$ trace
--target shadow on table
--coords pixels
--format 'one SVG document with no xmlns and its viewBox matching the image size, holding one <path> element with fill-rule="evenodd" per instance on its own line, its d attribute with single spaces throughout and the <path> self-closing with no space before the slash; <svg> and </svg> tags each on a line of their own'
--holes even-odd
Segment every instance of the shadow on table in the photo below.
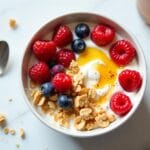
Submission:
<svg viewBox="0 0 150 150">
<path fill-rule="evenodd" d="M 72 138 L 73 142 L 74 142 L 79 145 L 80 145 L 81 149 L 86 150 L 150 150 L 150 112 L 148 112 L 148 106 L 147 108 L 144 98 L 140 106 L 134 115 L 123 125 L 117 129 L 108 134 L 101 136 L 86 139 Z"/>
</svg>

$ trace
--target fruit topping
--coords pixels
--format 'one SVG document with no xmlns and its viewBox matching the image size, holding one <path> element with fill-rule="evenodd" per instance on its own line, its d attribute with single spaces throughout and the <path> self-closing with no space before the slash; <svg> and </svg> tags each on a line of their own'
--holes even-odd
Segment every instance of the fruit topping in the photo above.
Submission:
<svg viewBox="0 0 150 150">
<path fill-rule="evenodd" d="M 56 75 L 58 73 L 66 71 L 65 70 L 63 65 L 59 64 L 55 65 L 54 65 L 51 70 L 52 75 Z"/>
<path fill-rule="evenodd" d="M 85 50 L 86 46 L 85 42 L 81 39 L 77 39 L 73 41 L 71 46 L 73 51 L 76 53 L 81 53 Z"/>
<path fill-rule="evenodd" d="M 65 108 L 63 109 L 70 108 L 71 107 L 73 103 L 72 98 L 71 98 L 66 95 L 59 95 L 57 99 L 57 102 L 60 107 Z"/>
<path fill-rule="evenodd" d="M 123 89 L 129 92 L 138 91 L 140 89 L 142 82 L 142 78 L 139 72 L 138 72 L 134 70 L 133 70 L 125 69 L 127 70 L 123 70 L 119 75 L 119 81 L 120 85 L 124 88 Z"/>
<path fill-rule="evenodd" d="M 53 40 L 57 45 L 58 47 L 62 47 L 66 46 L 72 42 L 73 36 L 71 31 L 69 27 L 65 25 L 60 25 L 62 26 L 58 26 L 60 27 L 55 31 L 53 36 Z"/>
<path fill-rule="evenodd" d="M 110 51 L 110 56 L 113 61 L 120 66 L 124 66 L 130 63 L 133 59 L 135 55 L 136 51 L 134 47 L 133 47 L 131 43 L 125 40 L 120 40 L 118 41 L 111 46 Z"/>
<path fill-rule="evenodd" d="M 68 75 L 64 73 L 57 73 L 54 77 L 52 81 L 53 84 L 55 89 L 59 92 L 65 92 L 71 89 L 72 87 L 72 78 Z"/>
<path fill-rule="evenodd" d="M 44 96 L 49 96 L 53 93 L 54 89 L 53 85 L 51 84 L 53 83 L 47 82 L 45 84 L 44 82 L 41 86 L 41 91 Z"/>
<path fill-rule="evenodd" d="M 110 27 L 106 25 L 96 25 L 92 31 L 91 34 L 91 38 L 94 43 L 99 46 L 105 46 L 113 41 L 114 37 L 115 37 L 115 33 L 114 29 L 113 29 Z"/>
<path fill-rule="evenodd" d="M 47 64 L 43 62 L 40 62 L 32 66 L 29 70 L 29 75 L 32 81 L 36 82 L 41 84 L 42 83 L 46 82 L 50 80 L 50 72 L 49 68 Z"/>
<path fill-rule="evenodd" d="M 113 94 L 112 98 L 111 96 L 110 106 L 113 111 L 117 114 L 121 116 L 122 116 L 128 113 L 132 107 L 132 103 L 129 97 L 121 92 L 116 92 L 118 93 Z"/>
<path fill-rule="evenodd" d="M 35 41 L 35 43 L 33 45 L 33 52 L 37 58 L 41 61 L 47 62 L 51 61 L 51 60 L 54 56 L 56 53 L 56 44 L 52 41 L 43 41 L 37 40 L 39 41 Z"/>
<path fill-rule="evenodd" d="M 78 24 L 75 28 L 75 31 L 76 35 L 80 38 L 85 38 L 89 35 L 90 31 L 90 29 L 88 25 L 84 23 L 82 23 Z"/>
<path fill-rule="evenodd" d="M 75 54 L 73 53 L 74 52 L 68 49 L 62 49 L 57 53 L 57 57 L 56 55 L 57 59 L 57 61 L 58 63 L 63 65 L 65 67 L 69 67 L 69 66 L 71 62 L 71 61 L 75 59 Z"/>
</svg>

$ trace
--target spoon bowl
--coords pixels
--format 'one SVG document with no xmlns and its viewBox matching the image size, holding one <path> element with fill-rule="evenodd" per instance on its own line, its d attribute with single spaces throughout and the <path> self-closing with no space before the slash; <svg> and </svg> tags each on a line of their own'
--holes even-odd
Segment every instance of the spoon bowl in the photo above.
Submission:
<svg viewBox="0 0 150 150">
<path fill-rule="evenodd" d="M 9 56 L 9 47 L 7 42 L 5 41 L 0 41 L 0 74 L 1 76 L 4 72 L 5 68 L 6 68 Z"/>
</svg>

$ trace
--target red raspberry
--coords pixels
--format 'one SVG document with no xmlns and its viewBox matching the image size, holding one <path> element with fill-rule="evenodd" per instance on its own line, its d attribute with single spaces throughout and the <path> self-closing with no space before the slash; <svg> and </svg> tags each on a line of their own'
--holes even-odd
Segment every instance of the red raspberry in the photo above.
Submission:
<svg viewBox="0 0 150 150">
<path fill-rule="evenodd" d="M 70 76 L 64 73 L 57 73 L 54 77 L 52 81 L 54 88 L 59 92 L 65 92 L 71 89 L 72 85 L 72 80 Z"/>
<path fill-rule="evenodd" d="M 33 80 L 34 82 L 41 83 L 39 84 L 46 82 L 50 80 L 50 72 L 49 68 L 47 64 L 43 62 L 40 62 L 32 66 L 29 70 L 29 75 L 32 81 Z"/>
<path fill-rule="evenodd" d="M 114 29 L 113 29 L 110 27 L 106 25 L 97 25 L 97 27 L 96 25 L 91 33 L 91 38 L 95 44 L 97 44 L 99 46 L 105 46 L 111 42 L 112 42 L 115 36 L 115 32 Z"/>
<path fill-rule="evenodd" d="M 140 89 L 142 82 L 142 78 L 139 72 L 138 72 L 134 70 L 131 70 L 127 69 L 123 71 L 119 74 L 119 82 L 123 88 L 125 90 L 129 92 L 138 91 Z"/>
<path fill-rule="evenodd" d="M 63 47 L 67 45 L 72 42 L 73 36 L 71 31 L 69 27 L 65 25 L 63 25 L 59 26 L 59 27 L 56 31 L 55 33 L 54 31 L 53 40 L 57 45 L 59 47 Z"/>
<path fill-rule="evenodd" d="M 56 53 L 56 44 L 52 41 L 38 41 L 40 40 L 36 41 L 35 42 L 33 45 L 33 51 L 36 56 L 40 61 L 49 62 L 50 62 L 52 58 L 53 58 Z"/>
<path fill-rule="evenodd" d="M 112 98 L 111 96 L 110 106 L 113 111 L 117 114 L 121 116 L 122 116 L 128 113 L 132 107 L 132 103 L 129 97 L 121 92 L 116 92 L 118 93 L 113 94 Z"/>
<path fill-rule="evenodd" d="M 69 67 L 70 64 L 73 59 L 75 59 L 75 54 L 73 53 L 74 52 L 68 49 L 62 49 L 57 53 L 56 58 L 57 56 L 57 61 L 58 63 L 63 65 L 65 67 Z"/>
<path fill-rule="evenodd" d="M 133 47 L 131 43 L 125 40 L 120 40 L 118 41 L 111 46 L 110 51 L 110 56 L 113 61 L 120 66 L 122 66 L 126 65 L 130 63 L 134 57 L 136 52 L 135 48 Z"/>
</svg>

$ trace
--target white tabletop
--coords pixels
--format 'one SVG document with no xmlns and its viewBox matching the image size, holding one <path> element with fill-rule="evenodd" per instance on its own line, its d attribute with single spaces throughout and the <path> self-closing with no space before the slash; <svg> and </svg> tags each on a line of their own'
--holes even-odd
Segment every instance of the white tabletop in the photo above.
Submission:
<svg viewBox="0 0 150 150">
<path fill-rule="evenodd" d="M 148 76 L 150 76 L 150 28 L 142 20 L 138 13 L 136 5 L 136 0 L 54 0 L 4 0 L 0 0 L 0 40 L 7 40 L 10 47 L 10 58 L 7 70 L 4 76 L 0 77 L 0 112 L 5 113 L 7 117 L 8 127 L 13 128 L 17 130 L 21 127 L 25 129 L 26 137 L 23 141 L 19 138 L 18 134 L 14 136 L 10 135 L 5 135 L 0 128 L 0 150 L 16 150 L 16 144 L 20 145 L 20 150 L 96 150 L 146 150 L 150 149 L 150 100 L 149 98 L 150 80 L 147 81 L 148 85 L 141 105 L 131 119 L 121 127 L 108 134 L 94 138 L 84 139 L 75 138 L 64 135 L 50 129 L 49 129 L 34 116 L 25 103 L 20 90 L 20 83 L 19 79 L 20 73 L 21 59 L 26 45 L 33 34 L 39 27 L 47 22 L 51 19 L 59 15 L 70 12 L 84 11 L 89 12 L 96 12 L 100 14 L 104 14 L 113 19 L 126 26 L 135 34 L 141 45 L 146 56 Z M 9 18 L 15 18 L 18 23 L 18 28 L 15 30 L 11 30 L 8 25 Z M 8 98 L 12 98 L 13 102 L 9 102 Z"/>
</svg>

